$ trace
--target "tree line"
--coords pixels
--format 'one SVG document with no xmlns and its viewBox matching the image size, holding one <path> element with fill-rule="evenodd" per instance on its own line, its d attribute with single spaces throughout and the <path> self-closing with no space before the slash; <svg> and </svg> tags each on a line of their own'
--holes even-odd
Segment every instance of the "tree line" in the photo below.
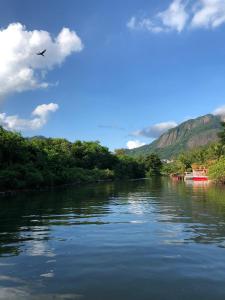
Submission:
<svg viewBox="0 0 225 300">
<path fill-rule="evenodd" d="M 80 141 L 71 142 L 62 138 L 45 138 L 41 137 L 25 138 L 19 133 L 5 130 L 0 126 L 0 190 L 11 189 L 39 188 L 65 184 L 92 182 L 102 180 L 135 179 L 142 178 L 148 176 L 155 176 L 160 174 L 162 166 L 160 159 L 155 153 L 145 157 L 141 157 L 136 159 L 125 155 L 122 150 L 111 153 L 108 148 L 101 145 L 96 141 L 92 142 Z"/>
</svg>

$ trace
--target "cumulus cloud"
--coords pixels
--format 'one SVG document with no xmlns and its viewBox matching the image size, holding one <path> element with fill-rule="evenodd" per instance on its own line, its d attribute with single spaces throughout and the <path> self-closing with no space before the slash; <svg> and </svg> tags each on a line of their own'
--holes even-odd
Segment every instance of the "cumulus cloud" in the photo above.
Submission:
<svg viewBox="0 0 225 300">
<path fill-rule="evenodd" d="M 146 30 L 154 33 L 174 31 L 180 32 L 186 28 L 214 28 L 219 26 L 225 23 L 225 0 L 195 0 L 191 1 L 185 0 L 173 0 L 169 6 L 166 10 L 162 11 L 151 17 L 140 17 L 132 16 L 127 23 L 127 27 L 132 30 Z"/>
<path fill-rule="evenodd" d="M 131 140 L 126 143 L 128 144 L 126 144 L 128 149 L 132 149 L 140 147 L 145 145 L 145 143 L 141 142 L 138 140 Z"/>
<path fill-rule="evenodd" d="M 166 122 L 158 123 L 152 126 L 144 128 L 144 129 L 133 132 L 133 135 L 136 136 L 142 136 L 150 138 L 157 138 L 170 129 L 176 127 L 178 124 L 176 122 L 172 121 L 170 121 Z"/>
<path fill-rule="evenodd" d="M 6 28 L 0 29 L 0 97 L 3 97 L 11 93 L 20 92 L 40 88 L 46 88 L 49 84 L 43 80 L 47 72 L 55 66 L 61 64 L 66 58 L 68 56 L 74 52 L 80 52 L 83 48 L 82 42 L 76 32 L 64 27 L 56 37 L 52 37 L 49 32 L 42 30 L 38 30 L 28 31 L 25 26 L 19 23 L 12 23 Z M 45 57 L 36 56 L 36 53 L 46 48 L 47 50 Z"/>
<path fill-rule="evenodd" d="M 4 128 L 8 130 L 36 130 L 41 128 L 45 125 L 48 120 L 50 113 L 57 111 L 59 107 L 57 104 L 53 103 L 48 103 L 50 104 L 43 104 L 38 106 L 33 110 L 32 115 L 33 118 L 27 119 L 20 118 L 19 116 L 15 115 L 11 115 L 9 116 L 5 113 L 0 113 L 0 125 Z"/>
<path fill-rule="evenodd" d="M 152 18 L 138 18 L 134 16 L 128 21 L 127 26 L 128 28 L 133 29 L 143 29 L 156 33 L 164 31 L 168 31 L 175 30 L 179 32 L 183 29 L 188 19 L 188 15 L 186 12 L 185 8 L 185 4 L 180 0 L 174 0 L 169 6 L 166 10 L 163 11 L 158 13 L 157 15 Z"/>
<path fill-rule="evenodd" d="M 185 9 L 185 4 L 180 0 L 174 0 L 170 5 L 168 9 L 162 12 L 157 15 L 160 20 L 161 18 L 162 23 L 164 26 L 164 27 L 169 29 L 170 30 L 175 30 L 179 32 L 181 32 L 183 29 L 188 19 L 188 15 Z"/>
<path fill-rule="evenodd" d="M 225 22 L 225 1 L 223 0 L 200 0 L 197 6 L 196 7 L 196 11 L 194 15 L 191 23 L 192 27 L 197 27 L 214 28 L 219 26 Z"/>
</svg>

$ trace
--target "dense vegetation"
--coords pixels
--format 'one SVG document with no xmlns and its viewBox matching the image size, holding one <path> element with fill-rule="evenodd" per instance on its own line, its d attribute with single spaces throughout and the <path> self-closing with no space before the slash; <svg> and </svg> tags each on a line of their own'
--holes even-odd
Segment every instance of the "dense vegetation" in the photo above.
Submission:
<svg viewBox="0 0 225 300">
<path fill-rule="evenodd" d="M 157 155 L 153 154 L 147 157 L 136 159 L 126 156 L 124 152 L 112 153 L 105 147 L 101 146 L 99 142 L 87 142 L 77 141 L 73 143 L 61 138 L 51 138 L 35 137 L 31 139 L 25 138 L 18 133 L 5 130 L 0 126 L 0 190 L 11 189 L 38 188 L 42 187 L 73 183 L 90 182 L 102 180 L 125 179 L 131 179 L 142 178 L 146 176 L 159 175 L 162 164 Z"/>
<path fill-rule="evenodd" d="M 189 151 L 182 152 L 168 163 L 163 164 L 157 155 L 153 153 L 148 155 L 136 157 L 127 156 L 123 149 L 118 150 L 114 153 L 112 153 L 98 142 L 75 141 L 74 143 L 60 138 L 46 138 L 42 137 L 24 138 L 20 133 L 8 131 L 0 127 L 0 190 L 13 189 L 38 188 L 66 184 L 98 181 L 105 180 L 132 179 L 142 178 L 148 176 L 156 176 L 162 174 L 183 173 L 192 169 L 193 165 L 200 165 L 208 168 L 210 178 L 219 182 L 225 183 L 225 123 L 221 123 L 223 130 L 218 133 L 219 141 L 206 146 L 199 147 Z"/>
<path fill-rule="evenodd" d="M 212 143 L 207 146 L 197 148 L 191 151 L 184 152 L 179 154 L 177 158 L 171 161 L 170 163 L 164 164 L 163 169 L 163 173 L 166 174 L 179 173 L 181 174 L 187 171 L 191 171 L 193 167 L 198 166 L 202 166 L 208 169 L 208 174 L 210 178 L 218 182 L 225 183 L 225 122 L 221 123 L 223 130 L 218 133 L 219 141 L 216 143 Z"/>
</svg>

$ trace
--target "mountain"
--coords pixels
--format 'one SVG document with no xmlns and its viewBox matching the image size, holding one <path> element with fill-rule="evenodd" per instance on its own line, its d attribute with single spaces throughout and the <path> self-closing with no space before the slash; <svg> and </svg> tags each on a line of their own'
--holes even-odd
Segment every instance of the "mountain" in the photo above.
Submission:
<svg viewBox="0 0 225 300">
<path fill-rule="evenodd" d="M 126 154 L 133 156 L 146 155 L 152 153 L 156 153 L 163 159 L 168 159 L 174 157 L 181 152 L 193 149 L 197 147 L 206 145 L 210 143 L 218 140 L 217 134 L 222 129 L 220 117 L 209 114 L 193 119 L 191 119 L 182 123 L 176 127 L 169 130 L 163 134 L 157 139 L 150 144 L 137 148 L 130 150 L 126 150 Z"/>
</svg>

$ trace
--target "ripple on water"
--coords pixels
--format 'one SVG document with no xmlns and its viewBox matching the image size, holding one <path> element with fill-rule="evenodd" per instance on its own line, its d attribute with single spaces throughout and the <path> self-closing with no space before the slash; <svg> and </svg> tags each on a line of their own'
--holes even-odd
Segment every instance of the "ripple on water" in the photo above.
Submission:
<svg viewBox="0 0 225 300">
<path fill-rule="evenodd" d="M 212 186 L 204 187 L 186 186 L 182 183 L 175 183 L 163 178 L 159 180 L 148 180 L 123 183 L 110 183 L 81 188 L 75 188 L 30 195 L 19 195 L 0 202 L 0 299 L 92 299 L 122 300 L 151 299 L 157 300 L 168 299 L 216 300 L 225 299 L 225 264 L 224 259 L 225 237 L 225 190 Z"/>
</svg>

